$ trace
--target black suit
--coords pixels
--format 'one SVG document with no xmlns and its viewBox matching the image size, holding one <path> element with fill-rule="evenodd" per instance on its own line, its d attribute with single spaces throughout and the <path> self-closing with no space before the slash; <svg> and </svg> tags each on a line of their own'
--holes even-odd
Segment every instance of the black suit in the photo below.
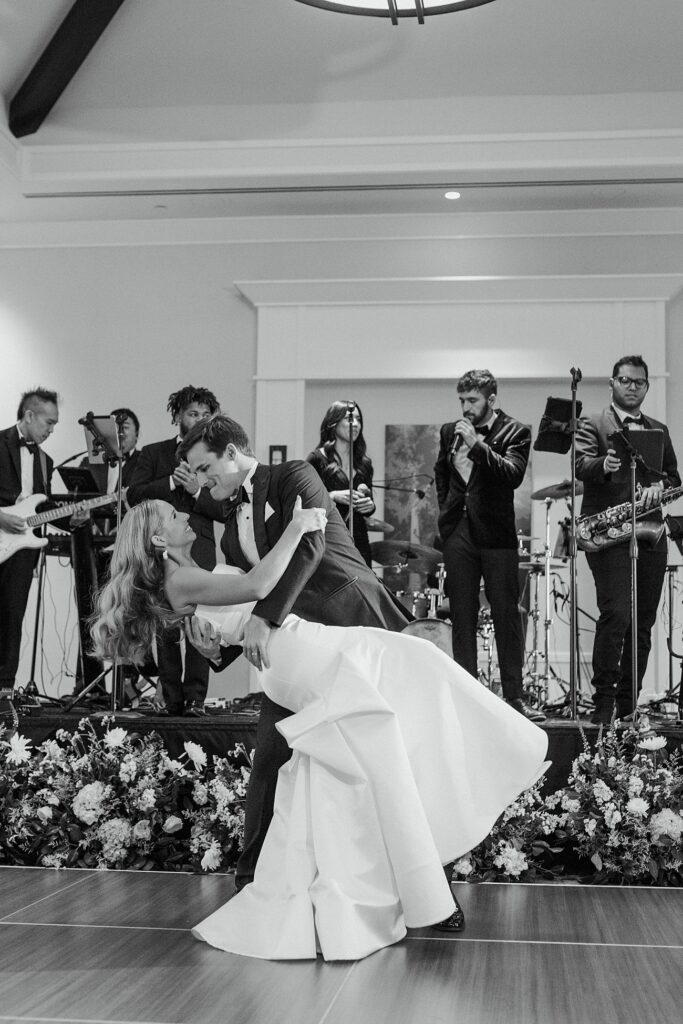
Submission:
<svg viewBox="0 0 683 1024">
<path fill-rule="evenodd" d="M 599 614 L 593 648 L 593 682 L 596 704 L 609 711 L 616 696 L 618 715 L 628 714 L 632 709 L 631 580 L 630 544 L 625 541 L 600 551 L 585 553 L 594 578 Z M 604 474 L 604 462 L 608 448 L 613 447 L 607 436 L 623 427 L 621 421 L 612 407 L 579 422 L 576 440 L 576 475 L 583 483 L 582 515 L 590 515 L 631 500 L 630 482 L 627 473 Z M 651 649 L 651 631 L 655 621 L 665 576 L 667 560 L 667 541 L 664 533 L 656 547 L 639 544 L 637 568 L 637 684 L 640 689 Z M 664 435 L 663 470 L 665 488 L 679 486 L 681 482 L 675 455 L 667 426 L 649 417 L 642 416 L 642 427 L 662 430 Z M 654 482 L 641 466 L 636 466 L 636 483 L 645 486 Z M 661 510 L 656 509 L 651 516 L 661 522 Z"/>
<path fill-rule="evenodd" d="M 442 541 L 453 636 L 454 659 L 473 675 L 477 677 L 477 627 L 480 604 L 480 586 L 482 578 L 492 614 L 503 694 L 506 699 L 521 699 L 524 650 L 524 639 L 518 606 L 519 598 L 518 560 L 514 508 L 514 490 L 522 483 L 528 462 L 531 439 L 530 428 L 498 410 L 488 433 L 473 445 L 468 454 L 473 466 L 467 481 L 455 466 L 455 422 L 443 424 L 440 434 L 440 448 L 434 471 L 440 512 L 438 524 Z"/>
<path fill-rule="evenodd" d="M 20 656 L 22 626 L 34 570 L 38 557 L 37 549 L 22 549 L 0 565 L 0 688 L 11 688 L 14 684 Z M 15 504 L 21 492 L 21 463 L 19 435 L 15 424 L 0 432 L 0 506 L 7 507 Z M 44 493 L 49 496 L 53 462 L 45 453 L 39 450 L 33 457 L 33 493 Z"/>
<path fill-rule="evenodd" d="M 316 532 L 303 537 L 286 571 L 268 596 L 256 604 L 254 613 L 278 627 L 291 611 L 306 620 L 337 626 L 365 625 L 401 631 L 408 622 L 406 613 L 363 560 L 321 480 L 311 465 L 297 461 L 271 467 L 258 465 L 253 478 L 253 525 L 257 549 L 261 558 L 274 546 L 291 518 L 296 497 L 300 494 L 304 507 L 324 507 L 329 514 L 325 534 Z M 238 884 L 245 884 L 251 880 L 259 853 L 272 816 L 277 773 L 291 753 L 284 739 L 276 730 L 276 723 L 292 713 L 264 696 L 257 733 L 257 744 L 247 797 L 243 849 L 237 867 Z M 251 567 L 239 545 L 236 519 L 229 517 L 221 544 L 227 562 L 247 570 Z M 225 664 L 241 652 L 241 648 L 232 648 L 224 658 Z"/>
<path fill-rule="evenodd" d="M 172 488 L 170 480 L 177 466 L 177 437 L 144 446 L 140 452 L 128 487 L 127 500 L 131 507 L 147 499 L 160 499 L 189 514 L 189 524 L 196 534 L 196 539 L 192 547 L 192 557 L 203 569 L 212 570 L 216 563 L 216 551 L 213 521 L 223 519 L 223 506 L 211 498 L 207 491 L 202 490 L 196 499 L 182 487 Z M 208 663 L 190 644 L 186 644 L 185 670 L 183 674 L 179 629 L 172 629 L 157 638 L 158 667 L 163 696 L 167 707 L 180 711 L 184 702 L 203 702 L 207 694 L 209 673 Z"/>
</svg>

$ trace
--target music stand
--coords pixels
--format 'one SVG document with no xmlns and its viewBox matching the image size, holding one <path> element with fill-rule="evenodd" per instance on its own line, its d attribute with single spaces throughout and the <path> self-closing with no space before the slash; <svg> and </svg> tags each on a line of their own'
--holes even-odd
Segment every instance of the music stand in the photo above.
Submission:
<svg viewBox="0 0 683 1024">
<path fill-rule="evenodd" d="M 621 463 L 620 469 L 612 474 L 612 482 L 623 483 L 629 480 L 630 490 L 630 559 L 631 563 L 630 586 L 632 677 L 632 693 L 633 717 L 637 717 L 638 687 L 638 666 L 637 643 L 638 634 L 637 611 L 637 567 L 639 550 L 637 532 L 636 468 L 640 467 L 645 473 L 649 482 L 663 478 L 662 470 L 664 446 L 664 432 L 660 429 L 641 429 L 633 430 L 623 428 L 607 436 L 609 441 Z"/>
<path fill-rule="evenodd" d="M 127 413 L 104 416 L 95 416 L 91 411 L 77 421 L 84 427 L 90 464 L 118 466 L 117 502 L 116 507 L 116 527 L 117 535 L 121 524 L 122 512 L 123 427 L 127 418 Z M 119 687 L 121 674 L 118 659 L 114 658 L 110 669 L 105 669 L 81 690 L 65 707 L 65 711 L 69 711 L 77 704 L 98 684 L 112 672 L 111 712 L 115 713 L 117 709 L 117 691 Z"/>
<path fill-rule="evenodd" d="M 86 467 L 59 467 L 58 472 L 68 492 L 81 498 L 99 495 L 99 490 L 94 477 L 90 469 Z"/>
</svg>

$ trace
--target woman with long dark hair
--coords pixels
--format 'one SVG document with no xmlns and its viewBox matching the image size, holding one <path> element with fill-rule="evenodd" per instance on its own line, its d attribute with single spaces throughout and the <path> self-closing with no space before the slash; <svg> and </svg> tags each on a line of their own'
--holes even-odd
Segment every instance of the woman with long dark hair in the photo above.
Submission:
<svg viewBox="0 0 683 1024">
<path fill-rule="evenodd" d="M 314 466 L 347 525 L 350 519 L 349 509 L 351 500 L 353 507 L 353 540 L 368 565 L 372 563 L 366 520 L 376 511 L 372 493 L 373 465 L 367 454 L 367 447 L 363 432 L 363 415 L 357 403 L 339 400 L 332 403 L 326 412 L 321 424 L 318 447 L 308 455 L 306 460 Z M 349 482 L 349 458 L 351 443 L 353 443 L 353 481 L 351 489 Z"/>
<path fill-rule="evenodd" d="M 355 960 L 404 938 L 407 927 L 428 926 L 461 914 L 442 867 L 472 849 L 486 836 L 505 807 L 542 774 L 548 736 L 498 698 L 429 641 L 378 628 L 327 626 L 290 614 L 273 633 L 260 679 L 268 696 L 294 713 L 277 724 L 293 753 L 279 772 L 273 817 L 256 868 L 254 880 L 192 930 L 195 936 L 225 951 L 267 959 L 315 959 L 318 945 L 325 959 Z M 241 644 L 254 603 L 282 576 L 303 533 L 326 528 L 323 509 L 301 509 L 299 498 L 292 519 L 275 547 L 248 574 L 222 565 L 210 573 L 194 565 L 190 553 L 194 536 L 186 516 L 164 501 L 145 501 L 126 515 L 116 541 L 110 579 L 101 592 L 92 631 L 97 656 L 141 662 L 160 624 L 195 614 L 208 636 L 226 644 Z"/>
</svg>

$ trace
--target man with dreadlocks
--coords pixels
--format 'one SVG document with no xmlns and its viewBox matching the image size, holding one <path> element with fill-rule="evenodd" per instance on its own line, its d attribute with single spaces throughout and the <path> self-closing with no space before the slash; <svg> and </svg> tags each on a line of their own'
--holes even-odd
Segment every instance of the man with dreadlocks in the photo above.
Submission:
<svg viewBox="0 0 683 1024">
<path fill-rule="evenodd" d="M 196 476 L 184 459 L 179 459 L 177 453 L 178 446 L 192 427 L 201 420 L 221 410 L 214 394 L 206 388 L 189 385 L 169 396 L 167 407 L 178 433 L 174 438 L 143 446 L 127 491 L 127 501 L 131 507 L 146 499 L 162 499 L 180 511 L 189 513 L 189 525 L 197 535 L 191 553 L 198 566 L 211 571 L 217 563 L 213 521 L 223 519 L 221 504 L 210 497 L 208 491 L 199 487 Z M 157 636 L 157 657 L 161 689 L 167 714 L 197 717 L 204 715 L 204 702 L 208 688 L 209 664 L 190 644 L 186 645 L 184 674 L 179 629 L 173 628 Z"/>
</svg>

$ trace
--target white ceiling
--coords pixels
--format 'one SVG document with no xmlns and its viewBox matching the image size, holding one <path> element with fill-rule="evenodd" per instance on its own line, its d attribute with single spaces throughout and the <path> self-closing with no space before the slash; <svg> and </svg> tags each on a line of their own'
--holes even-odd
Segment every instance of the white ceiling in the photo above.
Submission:
<svg viewBox="0 0 683 1024">
<path fill-rule="evenodd" d="M 0 128 L 0 221 L 165 217 L 228 217 L 238 215 L 456 212 L 453 204 L 445 208 L 441 188 L 420 186 L 462 180 L 498 186 L 472 189 L 464 196 L 469 211 L 683 205 L 680 116 L 683 111 L 683 3 L 679 0 L 500 0 L 468 11 L 429 18 L 425 25 L 327 13 L 290 0 L 127 0 L 37 133 L 18 142 Z M 72 0 L 0 0 L 0 90 L 6 107 L 71 5 Z M 554 151 L 554 166 L 540 157 L 534 174 L 512 160 L 487 174 L 484 156 L 471 164 L 432 157 L 414 160 L 419 145 L 466 140 L 469 147 L 480 134 L 505 142 L 524 139 L 525 133 L 563 141 Z M 373 155 L 372 174 L 348 160 L 347 145 L 386 136 L 396 143 L 401 156 Z M 616 132 L 625 152 L 632 132 L 648 140 L 655 132 L 658 160 L 648 151 L 637 157 L 638 174 L 619 155 L 610 166 Z M 566 157 L 569 135 L 580 133 L 582 146 L 596 129 L 605 148 L 572 166 Z M 291 175 L 285 180 L 253 158 L 274 143 L 276 171 L 293 153 Z M 187 155 L 195 144 L 205 162 L 200 180 L 187 175 Z M 310 144 L 324 145 L 330 163 L 305 167 Z M 519 181 L 594 180 L 596 184 L 520 186 Z M 95 187 L 79 173 L 98 162 Z M 221 152 L 221 171 L 210 165 L 218 151 L 200 147 L 227 146 Z M 89 197 L 52 198 L 59 192 L 97 192 Z M 41 191 L 41 181 L 49 198 L 25 198 L 21 193 Z M 403 160 L 398 190 L 397 168 L 389 160 Z M 325 190 L 308 191 L 311 180 Z"/>
</svg>

